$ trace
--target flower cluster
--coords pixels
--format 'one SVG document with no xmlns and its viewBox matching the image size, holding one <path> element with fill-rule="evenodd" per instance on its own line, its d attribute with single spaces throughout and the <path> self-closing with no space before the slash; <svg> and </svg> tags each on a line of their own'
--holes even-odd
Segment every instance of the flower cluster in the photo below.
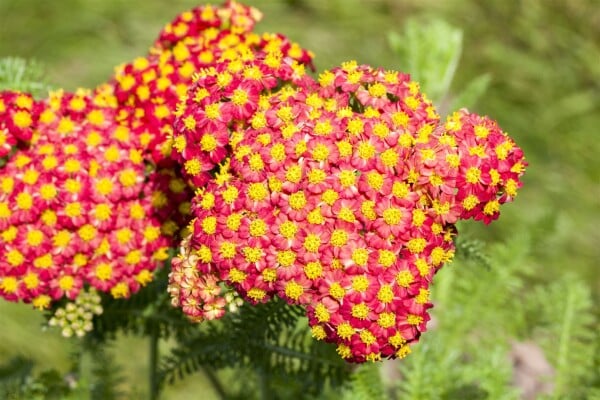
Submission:
<svg viewBox="0 0 600 400">
<path fill-rule="evenodd" d="M 219 172 L 193 200 L 191 233 L 174 265 L 193 267 L 216 286 L 216 276 L 234 287 L 249 303 L 264 302 L 275 296 L 306 307 L 314 338 L 337 343 L 339 355 L 354 362 L 406 356 L 425 328 L 430 315 L 429 286 L 436 271 L 453 258 L 456 220 L 471 217 L 488 222 L 498 217 L 498 205 L 514 198 L 525 163 L 520 148 L 490 120 L 461 110 L 442 124 L 434 108 L 407 74 L 348 63 L 320 75 L 318 83 L 306 79 L 281 81 L 276 87 L 263 84 L 269 75 L 248 73 L 256 64 L 241 68 L 227 66 L 197 80 L 182 103 L 175 127 L 175 144 L 184 165 L 203 165 L 212 155 L 201 146 L 204 136 L 213 135 L 232 148 L 228 159 L 222 162 Z M 188 302 L 176 279 L 171 280 L 171 292 L 177 294 L 174 302 L 192 317 L 205 314 L 202 295 Z M 226 73 L 229 77 L 221 86 L 218 79 Z M 220 113 L 208 114 L 209 106 Z M 224 154 L 213 160 L 220 162 Z"/>
<path fill-rule="evenodd" d="M 78 337 L 82 337 L 93 329 L 93 319 L 95 315 L 100 315 L 104 312 L 101 303 L 101 298 L 93 287 L 92 289 L 80 292 L 75 300 L 67 302 L 65 306 L 57 308 L 48 322 L 49 327 L 57 327 L 61 329 L 62 336 L 66 337 L 70 337 L 74 335 Z"/>
<path fill-rule="evenodd" d="M 190 254 L 190 247 L 187 243 L 188 239 L 184 239 L 180 250 L 183 255 L 187 252 L 186 256 L 173 259 L 169 279 L 168 291 L 171 298 L 171 302 L 174 307 L 180 307 L 190 320 L 197 322 L 221 318 L 225 314 L 226 308 L 231 312 L 235 312 L 243 302 L 236 292 L 224 285 L 217 275 L 209 273 L 202 273 L 196 268 L 197 256 Z"/>
<path fill-rule="evenodd" d="M 203 6 L 181 14 L 163 29 L 148 56 L 138 58 L 132 62 L 118 67 L 111 84 L 118 102 L 122 106 L 118 118 L 124 121 L 142 138 L 145 150 L 151 153 L 155 163 L 170 165 L 172 161 L 169 157 L 171 149 L 170 135 L 176 106 L 181 96 L 185 94 L 194 74 L 206 68 L 213 67 L 224 60 L 238 60 L 251 56 L 255 52 L 266 50 L 280 53 L 294 59 L 299 63 L 310 65 L 312 57 L 308 52 L 282 35 L 276 34 L 267 34 L 259 35 L 251 31 L 261 14 L 253 8 L 241 5 L 233 1 L 227 1 L 223 7 Z"/>
<path fill-rule="evenodd" d="M 0 158 L 7 156 L 18 143 L 23 144 L 31 140 L 33 132 L 32 128 L 35 124 L 39 116 L 39 105 L 29 94 L 10 91 L 2 91 L 0 94 Z"/>
<path fill-rule="evenodd" d="M 265 125 L 265 115 L 256 112 L 262 102 L 268 101 L 266 94 L 285 85 L 286 89 L 294 90 L 292 87 L 310 85 L 312 81 L 305 73 L 304 66 L 291 58 L 285 57 L 277 47 L 274 51 L 249 53 L 242 59 L 226 60 L 209 69 L 205 69 L 196 75 L 190 90 L 181 100 L 177 107 L 173 136 L 173 158 L 183 166 L 183 173 L 196 187 L 203 187 L 212 177 L 211 173 L 219 163 L 223 162 L 230 152 L 230 137 L 234 136 L 234 142 L 242 137 L 244 131 L 253 126 Z"/>
<path fill-rule="evenodd" d="M 500 129 L 495 121 L 488 118 L 469 113 L 464 109 L 448 117 L 445 127 L 448 133 L 454 137 L 457 144 L 460 157 L 460 162 L 456 179 L 456 192 L 453 203 L 460 211 L 460 219 L 472 218 L 488 223 L 498 218 L 500 205 L 513 199 L 522 185 L 520 177 L 524 172 L 526 165 L 522 150 L 516 146 L 513 140 Z"/>
<path fill-rule="evenodd" d="M 173 303 L 194 321 L 217 318 L 240 305 L 241 298 L 256 305 L 275 296 L 305 307 L 314 338 L 336 343 L 339 355 L 350 362 L 406 357 L 429 321 L 429 287 L 436 272 L 453 257 L 457 220 L 473 218 L 488 223 L 498 218 L 500 205 L 515 198 L 526 164 L 521 148 L 492 120 L 461 109 L 442 122 L 434 107 L 408 75 L 349 62 L 320 74 L 317 81 L 305 74 L 305 67 L 312 68 L 312 54 L 280 34 L 255 34 L 252 29 L 261 16 L 258 11 L 230 0 L 220 7 L 202 6 L 181 14 L 162 30 L 147 56 L 117 67 L 114 77 L 92 91 L 56 92 L 38 103 L 25 93 L 0 92 L 0 158 L 7 161 L 0 170 L 0 295 L 8 300 L 30 302 L 43 309 L 65 297 L 68 305 L 57 310 L 51 322 L 69 334 L 84 335 L 98 309 L 98 291 L 125 299 L 149 282 L 186 224 L 189 234 L 181 243 L 179 256 L 173 259 L 168 288 Z"/>
<path fill-rule="evenodd" d="M 62 298 L 75 299 L 86 284 L 115 297 L 127 297 L 152 280 L 152 271 L 165 259 L 178 223 L 170 220 L 174 205 L 183 203 L 188 198 L 183 180 L 157 171 L 147 171 L 140 147 L 127 126 L 116 123 L 115 109 L 103 105 L 108 103 L 106 95 L 80 91 L 76 93 L 55 92 L 44 102 L 30 147 L 17 151 L 2 169 L 0 179 L 0 295 L 9 300 L 31 302 L 38 308 L 46 308 L 55 300 Z"/>
<path fill-rule="evenodd" d="M 298 70 L 311 61 L 311 54 L 281 35 L 271 34 L 258 35 L 251 32 L 261 13 L 230 0 L 222 7 L 203 6 L 181 14 L 163 29 L 149 54 L 117 68 L 115 76 L 92 91 L 79 90 L 75 93 L 56 92 L 39 104 L 28 95 L 3 91 L 0 103 L 0 128 L 3 156 L 13 149 L 19 139 L 24 145 L 1 171 L 0 210 L 0 295 L 10 300 L 30 302 L 43 309 L 62 297 L 75 299 L 81 289 L 89 285 L 115 297 L 127 297 L 152 279 L 152 270 L 167 257 L 166 248 L 175 246 L 176 233 L 189 221 L 191 190 L 171 157 L 171 127 L 179 97 L 185 93 L 193 75 L 224 60 L 241 60 L 265 49 L 296 60 Z"/>
</svg>

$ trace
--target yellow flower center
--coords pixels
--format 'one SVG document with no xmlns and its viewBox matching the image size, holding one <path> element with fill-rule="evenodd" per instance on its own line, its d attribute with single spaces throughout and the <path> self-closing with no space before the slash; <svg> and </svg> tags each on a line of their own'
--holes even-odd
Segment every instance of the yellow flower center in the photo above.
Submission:
<svg viewBox="0 0 600 400">
<path fill-rule="evenodd" d="M 120 183 L 125 187 L 131 187 L 135 185 L 137 180 L 137 176 L 136 172 L 130 169 L 126 169 L 120 173 L 119 178 Z"/>
<path fill-rule="evenodd" d="M 263 253 L 261 248 L 251 247 L 247 246 L 242 249 L 242 254 L 244 255 L 245 259 L 248 263 L 253 263 L 257 262 L 263 257 Z"/>
<path fill-rule="evenodd" d="M 280 265 L 284 267 L 289 267 L 294 264 L 294 263 L 296 259 L 296 253 L 290 250 L 282 250 L 284 251 L 279 251 L 277 254 L 277 260 Z"/>
<path fill-rule="evenodd" d="M 299 190 L 299 192 L 294 193 L 289 196 L 289 203 L 291 208 L 297 211 L 305 207 L 307 201 L 303 192 Z"/>
<path fill-rule="evenodd" d="M 101 263 L 96 267 L 95 272 L 96 277 L 100 280 L 105 281 L 109 280 L 112 276 L 112 267 L 110 264 L 106 263 Z"/>
<path fill-rule="evenodd" d="M 296 224 L 290 221 L 284 221 L 279 227 L 279 233 L 284 237 L 287 239 L 291 239 L 295 236 L 297 232 L 297 228 Z"/>
<path fill-rule="evenodd" d="M 310 279 L 313 280 L 318 278 L 323 275 L 322 274 L 322 266 L 320 262 L 316 261 L 314 262 L 308 262 L 304 268 L 305 275 Z"/>
<path fill-rule="evenodd" d="M 360 266 L 366 266 L 368 260 L 369 254 L 367 249 L 362 248 L 358 248 L 353 251 L 351 257 L 355 264 L 359 265 Z"/>
<path fill-rule="evenodd" d="M 308 234 L 305 239 L 303 244 L 305 249 L 309 252 L 315 253 L 319 251 L 318 250 L 321 244 L 320 238 L 316 235 L 312 234 Z"/>
<path fill-rule="evenodd" d="M 25 192 L 23 192 L 18 194 L 16 199 L 18 208 L 24 210 L 29 210 L 32 208 L 33 204 L 33 199 L 31 195 Z"/>
<path fill-rule="evenodd" d="M 379 290 L 377 295 L 377 299 L 383 303 L 386 304 L 391 303 L 394 298 L 394 294 L 392 289 L 391 286 L 387 285 L 383 285 Z"/>
<path fill-rule="evenodd" d="M 402 218 L 402 211 L 397 208 L 391 207 L 383 211 L 383 215 L 382 215 L 385 222 L 387 225 L 391 226 L 399 224 Z"/>
<path fill-rule="evenodd" d="M 257 220 L 252 221 L 249 226 L 249 232 L 252 237 L 259 237 L 264 236 L 267 230 L 267 226 L 265 222 L 261 219 L 257 219 Z"/>
<path fill-rule="evenodd" d="M 285 286 L 285 295 L 293 300 L 297 301 L 304 292 L 304 288 L 299 284 L 294 281 L 289 281 Z"/>
<path fill-rule="evenodd" d="M 414 280 L 414 278 L 411 272 L 407 270 L 404 270 L 399 272 L 396 276 L 396 281 L 399 286 L 406 288 L 410 286 Z"/>
<path fill-rule="evenodd" d="M 351 309 L 351 315 L 356 318 L 363 320 L 367 318 L 369 314 L 370 310 L 368 306 L 367 305 L 363 303 L 358 303 L 360 304 L 353 305 Z"/>
<path fill-rule="evenodd" d="M 380 314 L 377 322 L 380 327 L 385 328 L 383 329 L 393 327 L 396 323 L 396 318 L 394 313 L 388 312 L 384 312 Z"/>
<path fill-rule="evenodd" d="M 467 171 L 465 175 L 467 182 L 471 184 L 475 184 L 479 182 L 481 174 L 481 171 L 476 167 L 470 167 Z"/>
<path fill-rule="evenodd" d="M 339 174 L 339 179 L 342 186 L 342 187 L 347 188 L 355 184 L 356 178 L 354 171 L 350 170 L 342 170 Z"/>
</svg>

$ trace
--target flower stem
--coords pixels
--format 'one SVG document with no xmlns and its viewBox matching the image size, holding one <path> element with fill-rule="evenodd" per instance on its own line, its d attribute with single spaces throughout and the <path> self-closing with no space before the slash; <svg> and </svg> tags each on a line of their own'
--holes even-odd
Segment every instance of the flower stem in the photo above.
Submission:
<svg viewBox="0 0 600 400">
<path fill-rule="evenodd" d="M 159 333 L 157 328 L 153 328 L 150 335 L 149 350 L 149 400 L 158 400 L 159 396 L 159 392 L 158 371 L 158 363 L 159 351 L 158 347 L 159 341 Z"/>
<path fill-rule="evenodd" d="M 224 388 L 215 372 L 206 366 L 202 366 L 203 372 L 210 382 L 214 390 L 220 399 L 227 399 L 227 394 Z"/>
<path fill-rule="evenodd" d="M 271 398 L 271 394 L 269 389 L 268 380 L 264 370 L 261 367 L 258 372 L 259 377 L 259 381 L 260 399 L 263 400 L 270 400 Z"/>
</svg>

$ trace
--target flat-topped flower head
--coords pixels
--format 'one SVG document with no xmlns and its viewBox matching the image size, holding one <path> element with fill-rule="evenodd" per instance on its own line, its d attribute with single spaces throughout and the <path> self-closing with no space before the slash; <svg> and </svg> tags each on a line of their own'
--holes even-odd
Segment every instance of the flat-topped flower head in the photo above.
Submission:
<svg viewBox="0 0 600 400">
<path fill-rule="evenodd" d="M 404 358 L 425 329 L 429 316 L 429 286 L 436 272 L 454 256 L 455 221 L 472 215 L 487 222 L 497 216 L 498 206 L 514 197 L 525 164 L 520 150 L 492 121 L 461 110 L 442 125 L 433 106 L 408 75 L 349 62 L 320 75 L 317 83 L 306 79 L 274 86 L 268 72 L 286 65 L 266 58 L 249 61 L 236 70 L 244 71 L 240 79 L 226 62 L 202 73 L 180 106 L 175 142 L 182 142 L 178 152 L 185 161 L 193 154 L 204 163 L 211 158 L 202 147 L 204 133 L 217 131 L 229 140 L 226 179 L 210 183 L 193 199 L 194 222 L 190 240 L 185 242 L 177 263 L 195 267 L 200 273 L 215 274 L 252 303 L 264 302 L 275 296 L 306 307 L 314 338 L 337 343 L 340 356 L 351 362 L 375 361 L 384 358 Z M 215 118 L 211 118 L 207 108 L 215 106 Z"/>
<path fill-rule="evenodd" d="M 61 298 L 75 299 L 84 286 L 90 286 L 118 298 L 126 298 L 151 281 L 154 269 L 164 261 L 178 226 L 171 218 L 188 211 L 183 205 L 188 197 L 185 183 L 174 174 L 166 175 L 159 171 L 149 173 L 138 142 L 127 126 L 118 123 L 115 110 L 104 95 L 79 90 L 75 93 L 56 92 L 43 102 L 39 120 L 30 127 L 35 131 L 29 148 L 18 150 L 0 171 L 2 186 L 0 193 L 0 253 L 0 294 L 8 300 L 30 302 L 38 308 L 46 308 Z"/>
<path fill-rule="evenodd" d="M 348 61 L 311 79 L 304 68 L 312 68 L 312 54 L 280 34 L 257 34 L 252 31 L 261 14 L 253 8 L 228 0 L 222 7 L 202 6 L 179 15 L 161 31 L 149 53 L 117 68 L 111 81 L 91 91 L 55 92 L 39 104 L 23 93 L 0 93 L 0 157 L 10 156 L 0 171 L 0 295 L 11 301 L 21 300 L 45 309 L 64 297 L 70 300 L 86 297 L 86 290 L 106 292 L 116 298 L 127 298 L 150 280 L 184 226 L 186 235 L 172 264 L 168 289 L 172 302 L 194 321 L 217 319 L 238 306 L 241 298 L 254 305 L 278 297 L 291 304 L 305 306 L 314 338 L 336 343 L 339 356 L 353 363 L 405 357 L 426 328 L 430 310 L 429 289 L 435 273 L 454 257 L 455 222 L 472 217 L 487 224 L 498 217 L 500 205 L 515 198 L 526 163 L 522 152 L 494 121 L 460 109 L 443 123 L 433 105 L 409 75 Z M 86 321 L 65 322 L 78 300 L 56 313 L 54 323 L 77 335 L 89 330 Z"/>
<path fill-rule="evenodd" d="M 172 124 L 181 112 L 178 107 L 179 99 L 188 95 L 192 101 L 199 101 L 207 96 L 207 92 L 202 90 L 186 95 L 188 88 L 198 75 L 219 66 L 224 62 L 229 63 L 228 71 L 221 71 L 216 83 L 220 88 L 229 87 L 232 82 L 232 76 L 241 73 L 242 62 L 253 59 L 255 53 L 268 53 L 267 62 L 274 69 L 284 58 L 294 60 L 290 74 L 304 75 L 304 65 L 311 67 L 312 54 L 281 34 L 259 34 L 252 32 L 255 23 L 260 17 L 260 13 L 254 9 L 229 0 L 222 6 L 202 6 L 180 14 L 163 29 L 148 55 L 118 67 L 110 84 L 120 107 L 119 119 L 126 122 L 143 141 L 144 152 L 150 153 L 155 163 L 172 166 L 170 156 L 172 147 L 180 151 L 185 144 L 181 141 L 172 141 Z M 210 161 L 198 160 L 184 166 L 184 173 L 200 187 L 205 180 L 205 173 L 216 165 L 225 145 L 220 137 L 204 139 L 202 147 L 217 150 Z M 232 111 L 237 118 L 247 115 L 248 87 L 238 87 L 236 91 L 229 94 L 235 107 Z M 220 107 L 210 104 L 205 114 L 218 128 L 224 116 Z M 187 114 L 186 127 L 191 130 L 197 122 Z M 208 134 L 219 133 L 208 130 Z"/>
</svg>

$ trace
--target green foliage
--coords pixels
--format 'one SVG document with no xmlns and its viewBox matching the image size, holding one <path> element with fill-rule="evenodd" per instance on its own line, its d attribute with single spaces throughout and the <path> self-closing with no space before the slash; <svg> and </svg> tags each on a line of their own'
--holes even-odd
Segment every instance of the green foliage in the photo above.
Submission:
<svg viewBox="0 0 600 400">
<path fill-rule="evenodd" d="M 432 295 L 436 307 L 433 313 L 433 327 L 414 348 L 414 352 L 399 364 L 400 381 L 397 387 L 400 399 L 519 399 L 519 392 L 512 384 L 514 367 L 508 355 L 511 351 L 513 341 L 531 341 L 541 344 L 549 361 L 555 370 L 555 377 L 537 377 L 542 380 L 552 378 L 556 385 L 551 399 L 585 399 L 592 395 L 594 389 L 590 383 L 595 371 L 593 364 L 597 346 L 597 320 L 592 311 L 589 287 L 573 277 L 560 277 L 548 284 L 531 282 L 530 242 L 527 235 L 515 234 L 511 240 L 485 249 L 481 243 L 470 239 L 457 242 L 457 260 L 442 270 L 436 277 Z"/>
<path fill-rule="evenodd" d="M 537 310 L 537 314 L 532 312 L 531 319 L 537 318 L 535 332 L 538 342 L 542 345 L 556 369 L 554 399 L 571 398 L 586 399 L 592 379 L 597 378 L 597 370 L 594 365 L 594 357 L 600 350 L 598 343 L 599 333 L 597 329 L 597 320 L 592 312 L 593 308 L 589 287 L 572 275 L 567 275 L 563 279 L 552 282 L 547 285 L 536 287 L 529 297 L 529 301 L 532 307 L 532 311 Z"/>
<path fill-rule="evenodd" d="M 401 70 L 410 72 L 412 79 L 420 83 L 424 91 L 444 112 L 453 111 L 458 107 L 472 107 L 486 90 L 490 82 L 489 74 L 480 75 L 468 83 L 462 91 L 450 99 L 450 89 L 460 61 L 463 43 L 463 34 L 461 30 L 440 19 L 409 18 L 406 22 L 402 35 L 395 32 L 390 32 L 388 38 L 390 46 L 399 56 L 399 64 Z M 449 102 L 451 106 L 447 109 Z"/>
<path fill-rule="evenodd" d="M 123 372 L 120 366 L 115 362 L 114 358 L 110 353 L 110 348 L 104 344 L 89 348 L 92 358 L 91 375 L 89 384 L 90 392 L 90 400 L 111 400 L 130 399 L 122 389 L 124 383 Z"/>
<path fill-rule="evenodd" d="M 480 266 L 491 269 L 491 261 L 488 254 L 486 252 L 484 243 L 479 240 L 467 238 L 461 236 L 455 241 L 456 251 L 456 255 L 458 259 L 467 260 L 471 263 Z"/>
<path fill-rule="evenodd" d="M 7 362 L 6 364 L 0 366 L 0 398 L 15 399 L 19 399 L 19 393 L 21 390 L 21 386 L 25 383 L 26 379 L 30 376 L 33 368 L 33 361 L 20 357 L 15 357 Z"/>
<path fill-rule="evenodd" d="M 462 49 L 462 31 L 441 20 L 426 21 L 414 19 L 410 19 L 405 22 L 403 35 L 401 36 L 394 32 L 389 33 L 389 41 L 392 48 L 399 54 L 401 69 L 410 72 L 412 79 L 421 83 L 425 93 L 437 102 L 443 99 L 447 94 L 460 60 Z"/>
<path fill-rule="evenodd" d="M 30 360 L 23 357 L 15 357 L 3 365 L 0 365 L 0 398 L 8 400 L 67 400 L 72 392 L 72 387 L 70 387 L 67 381 L 58 371 L 53 369 L 44 371 L 35 375 L 33 374 L 34 363 Z"/>
<path fill-rule="evenodd" d="M 266 304 L 257 306 L 244 305 L 238 312 L 227 314 L 222 320 L 202 323 L 195 332 L 189 332 L 180 338 L 169 356 L 164 357 L 160 371 L 164 381 L 169 382 L 205 368 L 216 370 L 228 368 L 239 368 L 254 371 L 255 375 L 254 379 L 242 383 L 242 387 L 231 386 L 233 393 L 226 393 L 227 397 L 236 398 L 235 390 L 247 397 L 252 393 L 265 393 L 274 398 L 312 398 L 322 391 L 325 386 L 338 386 L 346 379 L 349 372 L 348 366 L 335 352 L 334 347 L 312 339 L 307 328 L 307 320 L 301 316 L 305 312 L 299 307 L 290 306 L 279 300 L 273 300 Z M 259 383 L 252 388 L 252 381 Z"/>
<path fill-rule="evenodd" d="M 169 260 L 162 269 L 157 272 L 154 280 L 135 294 L 126 300 L 120 299 L 115 299 L 111 296 L 106 294 L 102 295 L 103 314 L 94 318 L 94 329 L 86 338 L 92 342 L 101 343 L 110 340 L 115 339 L 118 333 L 122 333 L 143 336 L 149 336 L 156 331 L 161 339 L 168 339 L 174 335 L 180 336 L 188 330 L 193 330 L 193 326 L 184 317 L 179 311 L 170 305 L 170 300 L 167 290 L 167 276 L 169 272 L 170 266 Z"/>
<path fill-rule="evenodd" d="M 343 389 L 341 398 L 344 400 L 382 400 L 386 398 L 385 386 L 381 376 L 381 364 L 377 363 L 369 363 L 358 366 L 353 372 L 349 381 Z"/>
<path fill-rule="evenodd" d="M 507 359 L 505 349 L 500 345 L 487 348 L 485 352 L 481 351 L 466 350 L 464 345 L 460 343 L 452 343 L 453 339 L 439 332 L 432 332 L 415 347 L 415 351 L 399 365 L 401 376 L 397 389 L 399 399 L 500 399 L 517 399 L 515 388 L 510 387 L 511 369 Z"/>
<path fill-rule="evenodd" d="M 30 93 L 35 96 L 41 96 L 46 94 L 50 88 L 45 79 L 45 72 L 41 65 L 35 61 L 31 60 L 26 60 L 14 57 L 0 58 L 0 90 L 15 90 Z"/>
<path fill-rule="evenodd" d="M 470 80 L 463 89 L 452 98 L 448 110 L 453 111 L 462 108 L 469 108 L 474 106 L 484 95 L 492 81 L 490 73 L 485 73 Z"/>
</svg>

